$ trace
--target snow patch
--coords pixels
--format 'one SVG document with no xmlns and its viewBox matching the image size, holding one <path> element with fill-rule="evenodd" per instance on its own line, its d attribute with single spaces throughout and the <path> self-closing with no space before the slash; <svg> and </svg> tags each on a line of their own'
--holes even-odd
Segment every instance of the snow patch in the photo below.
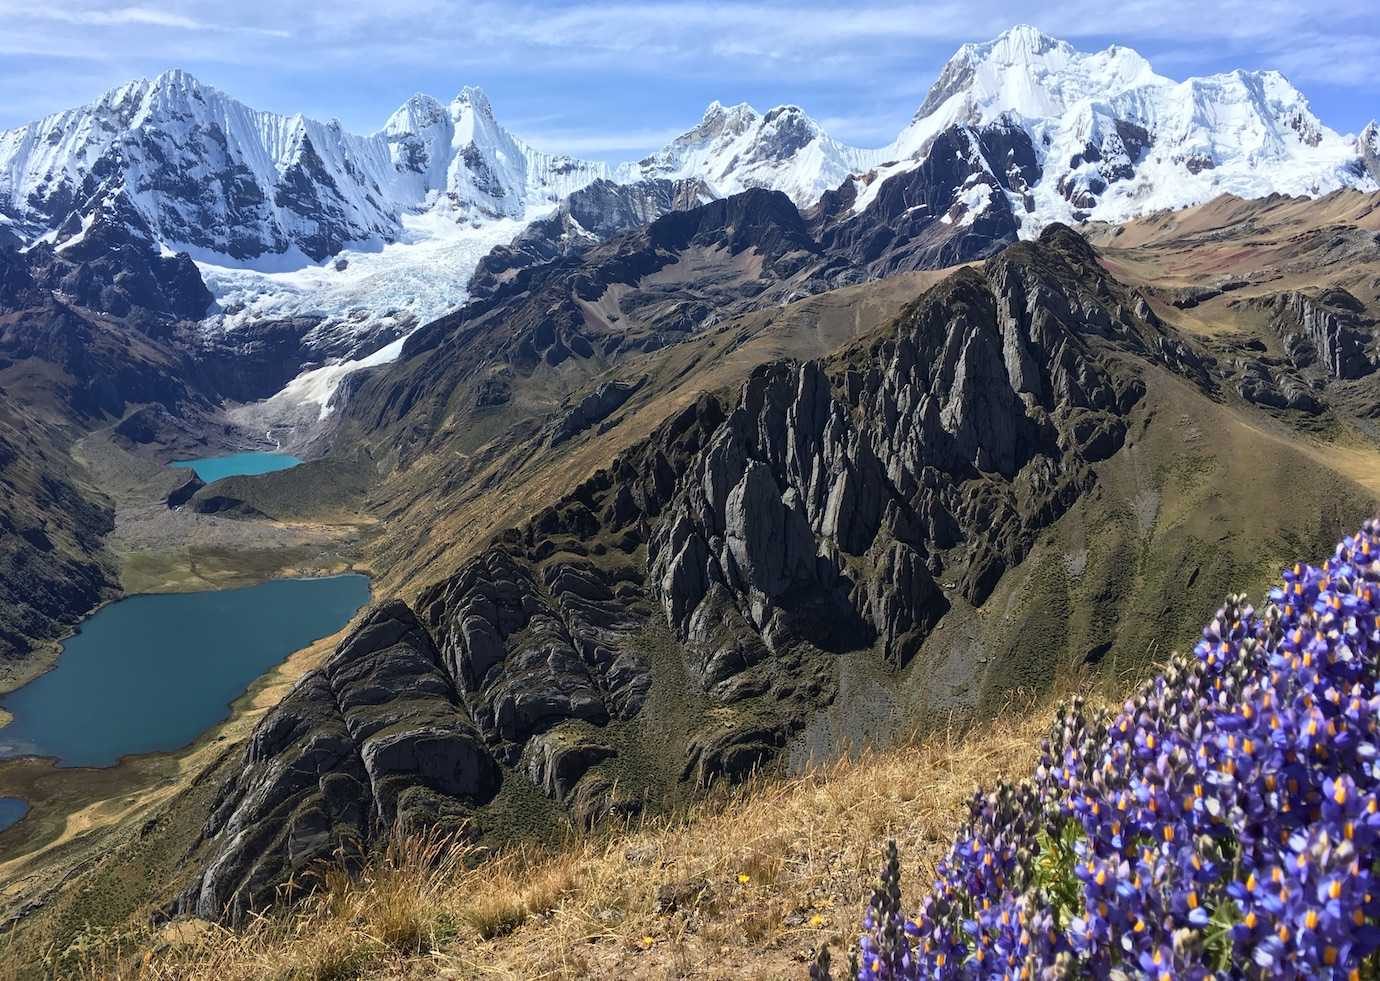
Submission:
<svg viewBox="0 0 1380 981">
<path fill-rule="evenodd" d="M 963 188 L 955 196 L 955 208 L 961 208 L 961 214 L 958 220 L 960 226 L 971 226 L 978 216 L 990 206 L 992 189 L 987 183 L 978 181 Z M 941 216 L 941 222 L 948 224 L 952 223 L 951 211 Z"/>
</svg>

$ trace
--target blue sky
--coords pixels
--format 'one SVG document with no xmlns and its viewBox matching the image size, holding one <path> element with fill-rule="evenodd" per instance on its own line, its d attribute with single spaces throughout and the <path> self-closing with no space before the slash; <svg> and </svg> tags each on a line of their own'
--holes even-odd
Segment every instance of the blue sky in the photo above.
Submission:
<svg viewBox="0 0 1380 981">
<path fill-rule="evenodd" d="M 1341 132 L 1356 131 L 1380 112 L 1380 30 L 1374 0 L 1320 0 L 1309 5 L 1278 0 L 1124 0 L 1063 0 L 1042 4 L 861 0 L 845 5 L 810 0 L 682 3 L 395 0 L 391 3 L 191 0 L 129 4 L 43 0 L 0 0 L 0 129 L 82 102 L 123 81 L 180 66 L 257 108 L 340 119 L 350 130 L 372 132 L 408 96 L 421 90 L 446 100 L 467 83 L 485 88 L 502 123 L 540 147 L 616 161 L 640 156 L 696 122 L 708 101 L 800 104 L 838 138 L 860 145 L 883 145 L 908 121 L 943 62 L 963 41 L 988 39 L 1014 23 L 1029 22 L 1088 51 L 1118 42 L 1141 50 L 1162 74 L 1175 78 L 1236 68 L 1278 68 L 1303 90 L 1324 122 Z"/>
</svg>

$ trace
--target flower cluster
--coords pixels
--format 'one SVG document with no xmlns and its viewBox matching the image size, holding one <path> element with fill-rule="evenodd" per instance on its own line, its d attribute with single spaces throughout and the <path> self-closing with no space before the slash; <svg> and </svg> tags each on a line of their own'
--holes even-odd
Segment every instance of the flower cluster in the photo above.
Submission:
<svg viewBox="0 0 1380 981">
<path fill-rule="evenodd" d="M 1060 709 L 1033 779 L 972 798 L 969 814 L 916 917 L 906 920 L 899 911 L 899 865 L 892 849 L 855 955 L 858 979 L 1120 977 L 1355 978 L 1380 975 L 1380 895 L 1377 891 L 1380 794 L 1380 522 L 1369 522 L 1357 536 L 1346 538 L 1322 567 L 1295 565 L 1260 612 L 1233 596 L 1217 614 L 1191 655 L 1177 657 L 1116 714 L 1092 712 L 1080 699 Z"/>
</svg>

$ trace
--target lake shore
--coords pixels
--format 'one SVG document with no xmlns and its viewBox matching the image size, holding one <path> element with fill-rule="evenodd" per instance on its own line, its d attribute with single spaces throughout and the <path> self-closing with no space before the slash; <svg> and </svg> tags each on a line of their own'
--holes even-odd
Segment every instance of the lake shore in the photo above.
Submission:
<svg viewBox="0 0 1380 981">
<path fill-rule="evenodd" d="M 145 824 L 176 799 L 210 787 L 206 776 L 219 771 L 261 718 L 302 675 L 321 664 L 348 631 L 348 626 L 297 651 L 253 682 L 231 705 L 229 717 L 200 734 L 191 745 L 173 752 L 127 757 L 106 768 L 59 768 L 52 759 L 24 758 L 0 761 L 0 796 L 26 799 L 32 806 L 25 818 L 0 834 L 0 928 L 52 912 L 47 908 L 63 882 L 140 836 Z M 133 909 L 154 897 L 141 895 L 118 900 Z"/>
<path fill-rule="evenodd" d="M 3 697 L 4 708 L 16 717 L 0 734 L 0 756 L 57 757 L 63 766 L 108 766 L 129 755 L 173 751 L 193 741 L 200 732 L 224 718 L 234 700 L 257 678 L 301 648 L 344 627 L 371 598 L 370 580 L 359 573 L 333 576 L 272 580 L 250 587 L 134 596 L 109 605 L 81 625 L 52 672 Z"/>
<path fill-rule="evenodd" d="M 302 674 L 319 664 L 349 629 L 348 623 L 338 632 L 298 647 L 239 690 L 224 714 L 182 748 L 125 757 L 106 767 L 67 767 L 37 756 L 0 760 L 0 797 L 18 797 L 30 805 L 22 820 L 0 831 L 0 930 L 58 915 L 68 899 L 59 886 L 119 848 L 153 847 L 140 839 L 149 821 L 182 821 L 178 834 L 169 833 L 156 879 L 172 873 L 194 835 L 216 776 L 258 720 Z M 0 675 L 0 696 L 14 691 L 60 665 L 62 650 L 91 618 L 121 599 L 152 594 L 194 592 L 256 586 L 270 581 L 372 572 L 359 558 L 363 541 L 373 528 L 368 517 L 333 513 L 318 521 L 309 514 L 291 521 L 223 517 L 167 508 L 165 494 L 183 478 L 179 471 L 115 445 L 105 432 L 82 439 L 72 453 L 116 506 L 116 527 L 106 542 L 118 565 L 123 595 L 92 609 L 73 630 Z M 152 897 L 127 895 L 127 882 L 110 902 L 123 908 Z M 11 719 L 0 708 L 0 738 Z"/>
</svg>

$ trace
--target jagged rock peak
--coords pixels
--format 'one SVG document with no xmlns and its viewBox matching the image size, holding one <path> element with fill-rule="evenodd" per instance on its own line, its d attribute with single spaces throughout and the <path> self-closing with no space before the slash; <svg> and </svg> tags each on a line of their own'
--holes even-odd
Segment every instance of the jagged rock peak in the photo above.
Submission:
<svg viewBox="0 0 1380 981">
<path fill-rule="evenodd" d="M 177 67 L 172 67 L 158 74 L 151 82 L 152 87 L 157 88 L 187 91 L 207 89 L 211 87 L 202 82 L 187 70 Z"/>
<path fill-rule="evenodd" d="M 386 132 L 416 129 L 435 124 L 444 118 L 446 110 L 440 101 L 429 95 L 422 93 L 417 93 L 410 97 L 390 116 L 383 129 Z"/>
<path fill-rule="evenodd" d="M 963 95 L 968 103 L 968 122 L 987 121 L 1006 111 L 1029 117 L 1046 117 L 1061 114 L 1077 101 L 1102 92 L 1114 92 L 1129 86 L 1167 80 L 1155 74 L 1148 61 L 1132 49 L 1114 45 L 1093 55 L 1080 52 L 1069 43 L 1049 36 L 1028 25 L 1019 25 L 988 42 L 963 44 L 946 64 L 914 118 L 913 124 L 931 115 L 953 97 Z"/>
<path fill-rule="evenodd" d="M 1358 151 L 1365 157 L 1369 156 L 1373 158 L 1380 157 L 1380 123 L 1372 119 L 1361 132 L 1357 138 Z"/>
<path fill-rule="evenodd" d="M 719 195 L 726 196 L 751 187 L 767 187 L 783 191 L 801 208 L 815 203 L 824 192 L 840 185 L 849 175 L 867 170 L 881 161 L 881 152 L 849 146 L 834 139 L 798 105 L 778 105 L 764 114 L 745 102 L 730 106 L 714 101 L 707 107 L 699 123 L 650 156 L 619 169 L 618 178 L 624 182 L 648 179 L 701 179 Z"/>
<path fill-rule="evenodd" d="M 757 119 L 760 115 L 755 108 L 745 102 L 741 102 L 726 106 L 718 100 L 712 100 L 703 113 L 700 126 L 706 128 L 721 125 L 725 123 L 743 123 Z"/>
<path fill-rule="evenodd" d="M 457 113 L 465 108 L 472 108 L 475 112 L 492 120 L 494 116 L 492 105 L 486 93 L 479 86 L 465 85 L 451 103 L 453 111 Z"/>
</svg>

